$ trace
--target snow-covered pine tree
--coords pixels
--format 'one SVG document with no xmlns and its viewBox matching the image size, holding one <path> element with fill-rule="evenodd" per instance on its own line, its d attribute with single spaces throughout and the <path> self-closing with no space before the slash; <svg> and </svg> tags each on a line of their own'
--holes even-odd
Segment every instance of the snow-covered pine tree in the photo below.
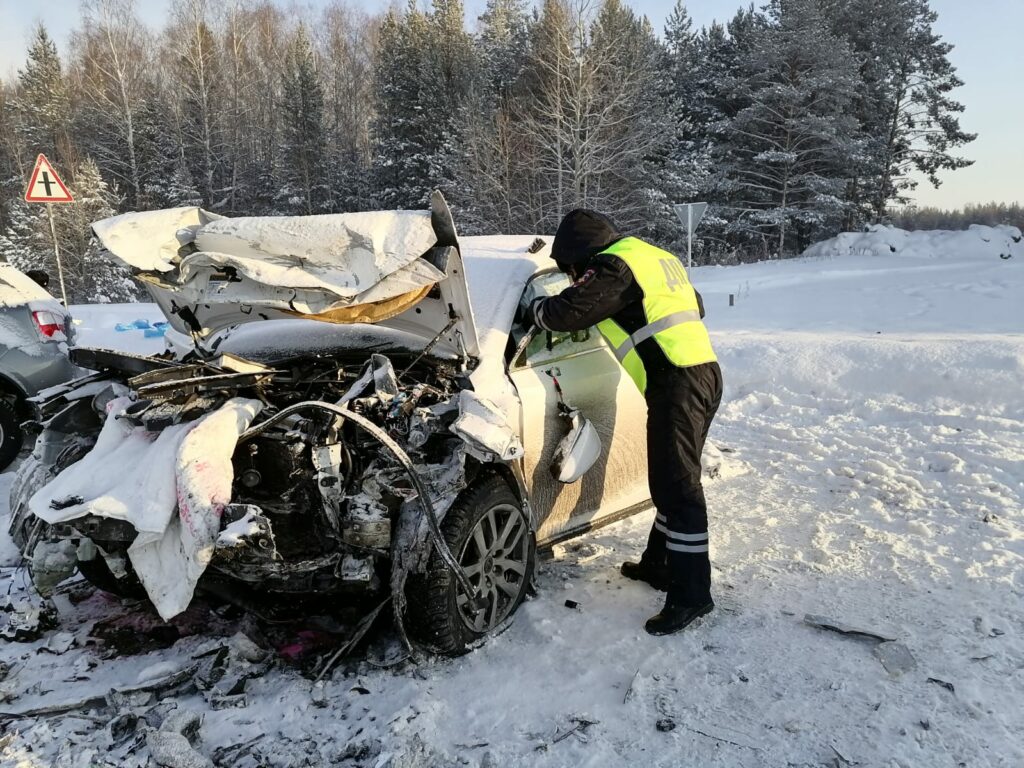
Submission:
<svg viewBox="0 0 1024 768">
<path fill-rule="evenodd" d="M 858 84 L 856 61 L 848 45 L 832 32 L 817 0 L 774 0 L 769 8 L 770 25 L 753 33 L 749 50 L 741 53 L 739 74 L 726 80 L 731 98 L 747 104 L 730 121 L 727 129 L 728 151 L 724 172 L 736 211 L 735 232 L 769 236 L 768 251 L 780 257 L 792 249 L 798 251 L 816 236 L 835 229 L 846 209 L 845 193 L 851 162 L 860 153 L 856 121 L 848 111 Z"/>
<path fill-rule="evenodd" d="M 12 122 L 23 155 L 30 163 L 38 153 L 46 153 L 53 162 L 65 163 L 75 155 L 68 136 L 71 117 L 71 102 L 69 86 L 55 45 L 42 24 L 35 30 L 28 52 L 28 59 L 24 68 L 18 71 L 17 88 L 10 104 L 14 118 Z"/>
<path fill-rule="evenodd" d="M 440 188 L 452 196 L 461 159 L 459 130 L 464 102 L 473 85 L 474 52 L 471 39 L 464 29 L 464 13 L 461 0 L 436 0 L 432 13 L 426 14 L 411 0 L 403 14 L 391 10 L 383 21 L 379 35 L 375 90 L 377 102 L 377 114 L 374 126 L 374 165 L 379 205 L 384 208 L 419 208 L 425 206 L 433 188 Z"/>
<path fill-rule="evenodd" d="M 413 0 L 403 13 L 391 8 L 382 22 L 378 37 L 375 85 L 376 114 L 374 124 L 374 152 L 373 163 L 377 205 L 382 208 L 421 208 L 429 193 L 433 148 L 429 135 L 437 130 L 436 123 L 432 126 L 427 104 L 422 103 L 423 65 L 430 36 L 428 21 Z"/>
<path fill-rule="evenodd" d="M 138 284 L 131 278 L 129 268 L 106 252 L 92 233 L 90 225 L 96 221 L 114 215 L 119 201 L 115 198 L 102 178 L 98 166 L 92 158 L 87 157 L 75 170 L 73 177 L 75 200 L 73 205 L 62 206 L 58 220 L 62 251 L 70 300 L 74 303 L 107 303 L 133 301 L 138 299 L 140 292 Z"/>
<path fill-rule="evenodd" d="M 516 121 L 519 110 L 514 95 L 528 55 L 529 37 L 529 17 L 523 0 L 490 0 L 479 20 L 480 28 L 475 42 L 478 75 L 463 107 L 460 136 L 461 156 L 454 195 L 460 216 L 460 225 L 466 233 L 523 231 L 523 141 L 516 131 Z"/>
<path fill-rule="evenodd" d="M 300 24 L 294 34 L 287 51 L 282 79 L 282 102 L 281 178 L 285 182 L 278 195 L 286 209 L 299 214 L 323 213 L 330 208 L 329 196 L 330 192 L 328 170 L 324 159 L 326 139 L 323 89 L 318 78 L 313 49 L 305 26 Z"/>
<path fill-rule="evenodd" d="M 167 110 L 158 93 L 151 91 L 144 96 L 137 112 L 135 133 L 141 184 L 141 196 L 138 207 L 143 210 L 163 208 L 191 204 L 183 199 L 179 187 L 182 180 L 176 177 L 181 169 L 187 174 L 188 180 L 186 186 L 191 190 L 184 196 L 189 202 L 200 198 L 183 159 L 182 147 L 174 125 L 167 118 Z"/>
<path fill-rule="evenodd" d="M 862 220 L 883 221 L 889 203 L 904 204 L 908 200 L 906 193 L 916 188 L 915 172 L 926 177 L 935 187 L 941 183 L 939 172 L 968 167 L 972 162 L 955 153 L 976 137 L 962 129 L 958 118 L 965 108 L 951 96 L 962 83 L 948 56 L 953 46 L 943 40 L 933 29 L 937 16 L 926 0 L 828 0 L 835 32 L 845 38 L 859 58 L 861 84 L 853 105 L 866 146 L 864 160 L 849 190 Z M 851 227 L 859 222 L 851 220 L 846 224 Z"/>
<path fill-rule="evenodd" d="M 508 101 L 522 73 L 529 51 L 530 20 L 525 0 L 488 0 L 484 13 L 479 17 L 479 33 L 477 41 L 478 63 L 484 75 L 488 97 L 497 103 Z"/>
<path fill-rule="evenodd" d="M 697 200 L 706 186 L 709 162 L 709 135 L 706 118 L 708 94 L 704 89 L 701 67 L 701 51 L 684 0 L 678 0 L 666 23 L 664 45 L 657 63 L 658 96 L 664 106 L 666 121 L 661 140 L 646 165 L 652 182 L 647 193 L 651 237 L 666 248 L 681 253 L 685 246 L 685 231 L 674 212 L 673 205 Z M 695 252 L 699 255 L 699 243 Z"/>
</svg>

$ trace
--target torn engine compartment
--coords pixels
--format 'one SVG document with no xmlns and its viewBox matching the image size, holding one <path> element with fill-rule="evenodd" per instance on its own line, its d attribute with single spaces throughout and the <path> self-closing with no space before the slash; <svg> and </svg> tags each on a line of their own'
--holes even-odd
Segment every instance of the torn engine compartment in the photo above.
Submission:
<svg viewBox="0 0 1024 768">
<path fill-rule="evenodd" d="M 26 557 L 38 542 L 73 542 L 79 561 L 102 558 L 111 575 L 126 586 L 133 580 L 127 551 L 137 533 L 129 522 L 91 514 L 49 526 L 26 509 L 33 491 L 89 452 L 103 426 L 110 402 L 125 395 L 133 401 L 116 417 L 152 433 L 201 418 L 237 396 L 257 400 L 264 406 L 250 428 L 239 438 L 231 460 L 234 475 L 230 502 L 220 510 L 221 531 L 200 585 L 222 594 L 267 594 L 339 594 L 391 596 L 400 622 L 402 588 L 409 573 L 423 570 L 435 547 L 459 579 L 461 571 L 437 532 L 437 524 L 459 493 L 481 473 L 502 471 L 519 491 L 524 517 L 530 517 L 525 493 L 506 460 L 522 454 L 515 433 L 494 439 L 493 430 L 480 430 L 480 413 L 488 414 L 488 404 L 472 393 L 463 364 L 414 351 L 390 350 L 387 355 L 362 351 L 304 354 L 263 364 L 229 354 L 181 362 L 82 348 L 72 351 L 76 365 L 98 371 L 65 387 L 38 403 L 35 479 L 24 482 L 12 516 L 12 533 L 20 524 Z"/>
</svg>

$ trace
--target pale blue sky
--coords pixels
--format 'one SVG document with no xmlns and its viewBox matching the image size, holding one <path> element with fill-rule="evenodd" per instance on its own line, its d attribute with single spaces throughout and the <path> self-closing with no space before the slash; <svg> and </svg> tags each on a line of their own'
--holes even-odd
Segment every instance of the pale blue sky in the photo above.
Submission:
<svg viewBox="0 0 1024 768">
<path fill-rule="evenodd" d="M 936 30 L 956 47 L 950 56 L 966 84 L 956 95 L 967 107 L 962 123 L 966 130 L 980 134 L 964 153 L 976 163 L 971 167 L 945 176 L 944 183 L 937 191 L 924 182 L 915 196 L 919 203 L 954 208 L 968 202 L 1013 201 L 1024 202 L 1024 139 L 1020 139 L 1024 118 L 1024 100 L 1021 83 L 1024 78 L 1024 0 L 930 0 L 939 17 Z M 23 62 L 27 40 L 34 22 L 42 20 L 63 50 L 70 30 L 77 24 L 80 0 L 0 0 L 0 75 L 11 75 Z M 693 0 L 687 5 L 698 26 L 731 17 L 742 0 Z M 634 9 L 649 16 L 659 31 L 673 4 L 672 0 L 626 0 Z M 136 0 L 144 21 L 158 27 L 163 23 L 172 0 Z M 466 0 L 467 16 L 473 24 L 485 5 L 485 0 Z M 387 7 L 387 0 L 351 3 L 372 11 Z M 315 0 L 295 5 L 317 7 L 325 3 Z"/>
</svg>

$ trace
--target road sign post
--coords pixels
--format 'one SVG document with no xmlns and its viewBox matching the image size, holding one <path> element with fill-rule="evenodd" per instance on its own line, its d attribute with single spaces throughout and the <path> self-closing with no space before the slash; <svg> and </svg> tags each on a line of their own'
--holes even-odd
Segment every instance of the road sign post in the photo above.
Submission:
<svg viewBox="0 0 1024 768">
<path fill-rule="evenodd" d="M 61 291 L 61 296 L 64 306 L 68 305 L 63 269 L 53 211 L 53 203 L 71 203 L 75 200 L 44 154 L 39 153 L 23 199 L 30 203 L 46 203 L 47 212 Z"/>
<path fill-rule="evenodd" d="M 698 225 L 707 207 L 707 202 L 699 202 L 697 203 L 678 204 L 673 206 L 675 211 L 681 222 L 686 227 L 687 235 L 687 271 L 688 275 L 692 267 L 692 246 L 693 232 Z"/>
</svg>

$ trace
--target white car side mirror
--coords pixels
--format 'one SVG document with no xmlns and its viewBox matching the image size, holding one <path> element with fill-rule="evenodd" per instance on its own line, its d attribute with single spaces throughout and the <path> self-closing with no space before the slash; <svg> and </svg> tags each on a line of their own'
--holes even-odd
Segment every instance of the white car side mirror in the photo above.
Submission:
<svg viewBox="0 0 1024 768">
<path fill-rule="evenodd" d="M 594 425 L 575 408 L 566 408 L 563 414 L 570 422 L 570 430 L 556 448 L 551 469 L 554 477 L 562 483 L 569 484 L 576 482 L 594 465 L 601 452 L 601 440 Z"/>
</svg>

